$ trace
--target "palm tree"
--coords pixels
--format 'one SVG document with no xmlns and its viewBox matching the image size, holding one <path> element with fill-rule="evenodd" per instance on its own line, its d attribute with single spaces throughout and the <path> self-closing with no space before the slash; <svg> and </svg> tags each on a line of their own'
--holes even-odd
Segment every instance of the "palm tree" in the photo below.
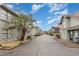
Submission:
<svg viewBox="0 0 79 59">
<path fill-rule="evenodd" d="M 20 32 L 21 32 L 21 36 L 20 39 L 22 41 L 24 40 L 24 37 L 25 37 L 26 33 L 27 32 L 27 29 L 32 29 L 33 26 L 33 18 L 32 18 L 32 15 L 24 15 L 24 14 L 20 14 L 19 18 L 18 17 L 12 17 L 11 23 L 9 24 L 10 26 L 8 28 L 10 29 L 11 27 L 15 27 Z M 12 25 L 12 26 L 11 25 Z"/>
</svg>

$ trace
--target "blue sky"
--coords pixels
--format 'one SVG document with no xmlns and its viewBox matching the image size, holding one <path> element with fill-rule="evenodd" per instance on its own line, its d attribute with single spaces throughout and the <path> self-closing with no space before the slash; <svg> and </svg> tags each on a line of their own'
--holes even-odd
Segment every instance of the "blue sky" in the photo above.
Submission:
<svg viewBox="0 0 79 59">
<path fill-rule="evenodd" d="M 41 3 L 42 4 L 38 3 L 15 3 L 13 4 L 7 4 L 7 6 L 16 11 L 19 11 L 25 14 L 30 14 L 31 13 L 32 14 L 34 19 L 36 20 L 39 27 L 44 31 L 48 30 L 53 26 L 57 26 L 60 21 L 61 17 L 61 15 L 68 14 L 74 14 L 78 12 L 79 12 L 79 4 L 77 3 L 67 3 L 69 4 L 65 3 L 67 4 L 61 3 L 56 3 L 58 4 L 54 3 L 51 4 L 47 3 L 49 4 Z"/>
</svg>

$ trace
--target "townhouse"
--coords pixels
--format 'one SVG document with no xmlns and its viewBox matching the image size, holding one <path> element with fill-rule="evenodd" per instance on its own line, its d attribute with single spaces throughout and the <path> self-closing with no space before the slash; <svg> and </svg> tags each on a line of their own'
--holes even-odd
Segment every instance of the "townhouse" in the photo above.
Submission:
<svg viewBox="0 0 79 59">
<path fill-rule="evenodd" d="M 59 33 L 59 27 L 55 27 L 51 26 L 53 27 L 48 31 L 48 34 L 52 35 L 52 36 L 58 33 Z"/>
<path fill-rule="evenodd" d="M 42 30 L 37 27 L 35 27 L 31 30 L 31 34 L 34 36 L 41 35 L 42 34 Z"/>
<path fill-rule="evenodd" d="M 0 4 L 0 40 L 3 39 L 14 39 L 19 37 L 19 33 L 15 28 L 9 29 L 11 30 L 6 29 L 6 28 L 11 20 L 12 17 L 18 17 L 18 14 L 13 11 L 8 7 L 4 4 Z"/>
<path fill-rule="evenodd" d="M 60 35 L 62 39 L 74 41 L 72 42 L 79 42 L 79 14 L 77 12 L 76 14 L 70 15 L 63 15 L 61 18 L 61 20 L 59 26 L 60 30 L 58 31 L 60 31 Z"/>
</svg>

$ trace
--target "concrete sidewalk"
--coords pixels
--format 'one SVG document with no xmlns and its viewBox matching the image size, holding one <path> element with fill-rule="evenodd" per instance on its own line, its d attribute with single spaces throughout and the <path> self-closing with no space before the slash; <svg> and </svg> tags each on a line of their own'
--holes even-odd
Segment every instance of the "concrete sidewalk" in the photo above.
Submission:
<svg viewBox="0 0 79 59">
<path fill-rule="evenodd" d="M 61 39 L 57 39 L 59 38 L 54 37 L 54 39 L 61 43 L 63 45 L 70 48 L 79 48 L 79 44 L 76 43 L 69 40 Z"/>
</svg>

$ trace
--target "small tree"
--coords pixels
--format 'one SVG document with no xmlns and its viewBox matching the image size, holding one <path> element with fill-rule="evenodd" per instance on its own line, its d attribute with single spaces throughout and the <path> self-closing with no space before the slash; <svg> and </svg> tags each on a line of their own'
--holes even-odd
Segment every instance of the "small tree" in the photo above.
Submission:
<svg viewBox="0 0 79 59">
<path fill-rule="evenodd" d="M 11 23 L 9 25 L 12 25 L 12 23 L 14 27 L 20 32 L 21 30 L 21 35 L 20 40 L 23 41 L 26 33 L 28 31 L 26 30 L 33 27 L 33 20 L 32 15 L 28 15 L 20 14 L 19 17 L 12 17 Z M 10 28 L 12 26 L 8 27 Z"/>
</svg>

